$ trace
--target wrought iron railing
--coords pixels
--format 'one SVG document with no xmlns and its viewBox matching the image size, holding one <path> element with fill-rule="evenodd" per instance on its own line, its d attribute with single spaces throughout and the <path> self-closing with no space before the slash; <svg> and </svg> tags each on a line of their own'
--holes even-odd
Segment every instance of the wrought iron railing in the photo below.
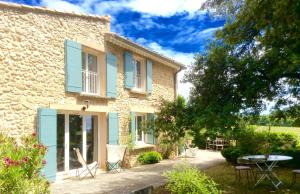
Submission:
<svg viewBox="0 0 300 194">
<path fill-rule="evenodd" d="M 98 73 L 89 71 L 82 71 L 82 77 L 83 87 L 83 91 L 84 93 L 95 94 L 99 94 L 99 84 Z"/>
</svg>

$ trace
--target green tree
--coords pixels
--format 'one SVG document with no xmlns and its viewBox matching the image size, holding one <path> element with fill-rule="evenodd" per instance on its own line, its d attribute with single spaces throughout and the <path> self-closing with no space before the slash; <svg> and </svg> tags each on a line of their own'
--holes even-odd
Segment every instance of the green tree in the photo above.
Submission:
<svg viewBox="0 0 300 194">
<path fill-rule="evenodd" d="M 179 143 L 184 136 L 187 128 L 186 123 L 186 112 L 187 112 L 186 108 L 186 104 L 185 100 L 182 96 L 178 96 L 178 97 L 174 102 L 168 101 L 163 100 L 161 103 L 160 110 L 157 114 L 154 123 L 155 121 L 154 126 L 155 134 L 159 135 L 163 143 L 171 144 L 177 146 L 179 145 Z"/>
<path fill-rule="evenodd" d="M 265 107 L 264 100 L 276 101 L 276 107 L 280 109 L 282 105 L 287 106 L 294 106 L 298 104 L 300 99 L 300 1 L 296 0 L 246 0 L 242 1 L 232 0 L 228 1 L 216 0 L 212 0 L 206 5 L 215 7 L 221 5 L 228 6 L 223 9 L 232 14 L 222 30 L 217 31 L 215 41 L 210 47 L 206 53 L 200 54 L 196 57 L 196 63 L 192 66 L 191 70 L 187 75 L 186 80 L 191 82 L 194 86 L 191 92 L 191 106 L 197 114 L 194 123 L 201 127 L 226 131 L 238 129 L 238 125 L 240 118 L 240 114 L 259 114 Z"/>
</svg>

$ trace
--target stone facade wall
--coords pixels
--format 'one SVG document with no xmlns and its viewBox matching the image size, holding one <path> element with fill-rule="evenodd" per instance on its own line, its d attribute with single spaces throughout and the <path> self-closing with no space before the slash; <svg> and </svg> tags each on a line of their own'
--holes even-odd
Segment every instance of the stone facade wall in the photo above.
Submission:
<svg viewBox="0 0 300 194">
<path fill-rule="evenodd" d="M 0 131 L 12 135 L 17 136 L 27 133 L 32 133 L 36 127 L 37 107 L 47 107 L 52 103 L 56 104 L 63 100 L 65 104 L 72 104 L 81 103 L 79 99 L 74 95 L 65 92 L 64 49 L 64 39 L 90 41 L 104 46 L 104 34 L 109 31 L 109 18 L 94 17 L 90 17 L 73 14 L 63 13 L 35 8 L 19 6 L 9 6 L 0 4 L 0 98 Z"/>
<path fill-rule="evenodd" d="M 36 125 L 37 107 L 49 107 L 50 104 L 83 105 L 85 100 L 90 100 L 90 106 L 101 105 L 108 107 L 110 112 L 115 112 L 119 113 L 120 136 L 125 138 L 128 134 L 129 118 L 129 114 L 133 107 L 158 107 L 161 98 L 168 100 L 173 100 L 175 96 L 174 91 L 174 80 L 175 70 L 157 62 L 153 61 L 153 91 L 151 95 L 135 94 L 124 88 L 124 76 L 123 49 L 105 42 L 104 38 L 104 34 L 109 31 L 109 18 L 103 17 L 90 17 L 71 14 L 56 13 L 55 11 L 35 10 L 31 8 L 3 6 L 0 3 L 0 105 L 0 131 L 12 135 L 17 136 L 35 131 Z M 77 40 L 85 40 L 104 47 L 116 55 L 118 64 L 117 89 L 118 95 L 116 99 L 108 99 L 89 97 L 85 97 L 70 93 L 65 92 L 64 48 L 64 39 Z"/>
<path fill-rule="evenodd" d="M 112 100 L 108 101 L 108 105 L 111 111 L 119 113 L 120 131 L 120 139 L 126 138 L 128 135 L 129 129 L 130 111 L 132 111 L 132 107 L 140 107 L 142 111 L 143 107 L 152 107 L 157 109 L 160 105 L 161 99 L 169 100 L 171 101 L 175 99 L 174 92 L 174 80 L 175 70 L 162 64 L 153 61 L 153 90 L 150 95 L 146 94 L 142 94 L 134 93 L 124 87 L 124 50 L 114 45 L 108 44 L 106 48 L 108 52 L 112 52 L 113 54 L 117 56 L 118 71 L 117 92 L 117 96 L 116 100 Z"/>
</svg>

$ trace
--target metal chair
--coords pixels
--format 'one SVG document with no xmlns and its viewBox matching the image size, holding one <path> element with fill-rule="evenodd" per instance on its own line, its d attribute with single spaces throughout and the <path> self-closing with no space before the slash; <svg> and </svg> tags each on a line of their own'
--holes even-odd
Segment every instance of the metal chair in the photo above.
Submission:
<svg viewBox="0 0 300 194">
<path fill-rule="evenodd" d="M 211 138 L 207 137 L 206 142 L 206 149 L 213 149 L 214 151 L 215 147 L 215 141 L 210 139 Z"/>
<path fill-rule="evenodd" d="M 97 161 L 92 162 L 94 163 L 88 164 L 86 162 L 82 156 L 80 152 L 79 148 L 73 148 L 74 151 L 78 161 L 81 164 L 82 168 L 77 168 L 76 171 L 76 178 L 77 176 L 80 180 L 81 179 L 85 177 L 89 174 L 94 178 L 96 177 L 96 172 L 99 166 Z"/>
<path fill-rule="evenodd" d="M 216 150 L 223 150 L 224 148 L 224 139 L 220 138 L 216 138 L 215 142 L 215 146 Z"/>
<path fill-rule="evenodd" d="M 294 169 L 296 170 L 292 170 L 293 176 L 292 184 L 295 184 L 296 183 L 296 179 L 299 178 L 300 178 L 300 176 L 298 178 L 298 174 L 299 176 L 300 174 L 300 169 Z"/>
<path fill-rule="evenodd" d="M 256 177 L 254 173 L 253 168 L 251 168 L 252 163 L 251 163 L 248 161 L 244 160 L 240 158 L 239 157 L 237 161 L 238 165 L 234 167 L 235 169 L 235 173 L 236 181 L 240 182 L 241 180 L 241 172 L 245 172 L 246 174 L 246 176 L 248 184 L 250 184 L 251 180 L 251 176 L 252 176 L 254 181 L 255 181 Z"/>
</svg>

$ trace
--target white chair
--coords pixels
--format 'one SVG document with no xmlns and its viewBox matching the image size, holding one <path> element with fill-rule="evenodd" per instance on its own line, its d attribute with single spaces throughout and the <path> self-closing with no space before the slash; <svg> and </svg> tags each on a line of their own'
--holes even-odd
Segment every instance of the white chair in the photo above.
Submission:
<svg viewBox="0 0 300 194">
<path fill-rule="evenodd" d="M 73 148 L 74 151 L 78 161 L 81 165 L 82 167 L 81 169 L 79 168 L 76 169 L 76 178 L 77 176 L 80 180 L 81 179 L 85 177 L 89 174 L 94 178 L 96 177 L 96 172 L 99 166 L 97 161 L 92 162 L 94 163 L 89 164 L 88 165 L 82 156 L 80 152 L 79 148 Z"/>
<path fill-rule="evenodd" d="M 189 143 L 185 143 L 185 147 L 184 145 L 185 149 L 185 157 L 196 157 L 198 149 L 198 147 L 191 147 Z"/>
<path fill-rule="evenodd" d="M 107 144 L 107 169 L 108 171 L 117 172 L 121 172 L 121 166 L 124 156 L 126 150 L 126 146 L 124 145 L 111 145 Z"/>
</svg>

